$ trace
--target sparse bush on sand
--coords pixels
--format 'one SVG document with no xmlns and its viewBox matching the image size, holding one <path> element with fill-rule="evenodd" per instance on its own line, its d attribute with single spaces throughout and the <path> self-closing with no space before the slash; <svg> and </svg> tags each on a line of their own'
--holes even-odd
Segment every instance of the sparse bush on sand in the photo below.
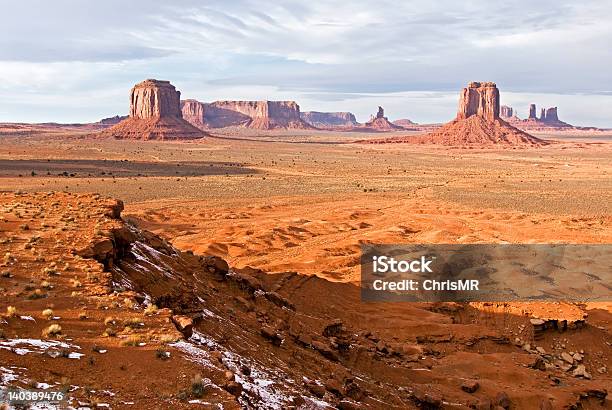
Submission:
<svg viewBox="0 0 612 410">
<path fill-rule="evenodd" d="M 43 337 L 57 336 L 57 335 L 61 334 L 62 330 L 61 326 L 58 324 L 53 324 L 47 327 L 48 328 L 43 329 L 42 334 Z"/>
<path fill-rule="evenodd" d="M 105 318 L 104 323 L 107 326 L 113 325 L 118 321 L 113 317 L 110 316 Z"/>
<path fill-rule="evenodd" d="M 196 374 L 191 380 L 191 392 L 194 397 L 199 398 L 203 396 L 204 392 L 204 383 L 201 375 L 200 374 Z"/>
<path fill-rule="evenodd" d="M 164 334 L 160 336 L 160 343 L 164 344 L 168 344 L 177 342 L 180 338 L 176 336 L 169 334 Z"/>
<path fill-rule="evenodd" d="M 106 328 L 104 333 L 101 335 L 104 337 L 114 337 L 117 335 L 117 331 L 114 329 L 110 328 Z"/>
<path fill-rule="evenodd" d="M 142 343 L 142 339 L 141 336 L 137 335 L 132 335 L 130 336 L 122 342 L 122 345 L 125 346 L 138 346 Z"/>
<path fill-rule="evenodd" d="M 18 312 L 16 307 L 12 306 L 8 306 L 6 310 L 8 318 L 9 317 L 14 317 L 18 316 Z"/>
<path fill-rule="evenodd" d="M 145 308 L 144 313 L 146 315 L 152 315 L 157 314 L 158 310 L 158 307 L 154 304 L 150 304 Z"/>
<path fill-rule="evenodd" d="M 53 310 L 51 309 L 45 309 L 44 311 L 43 309 L 42 316 L 44 317 L 48 320 L 50 320 L 54 315 Z"/>
</svg>

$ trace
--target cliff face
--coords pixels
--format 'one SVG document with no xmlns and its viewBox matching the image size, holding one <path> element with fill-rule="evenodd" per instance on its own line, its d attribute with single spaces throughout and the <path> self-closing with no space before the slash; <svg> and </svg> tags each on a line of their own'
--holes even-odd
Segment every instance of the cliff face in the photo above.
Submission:
<svg viewBox="0 0 612 410">
<path fill-rule="evenodd" d="M 182 118 L 180 107 L 180 92 L 168 81 L 149 79 L 134 86 L 131 91 L 130 98 L 130 117 L 136 118 L 147 119 L 155 117 L 175 117 Z"/>
<path fill-rule="evenodd" d="M 354 115 L 349 112 L 322 112 L 311 111 L 300 113 L 301 118 L 312 126 L 320 128 L 347 127 L 351 127 L 359 125 Z"/>
<path fill-rule="evenodd" d="M 182 117 L 187 121 L 193 125 L 198 126 L 206 126 L 205 115 L 205 104 L 195 100 L 189 100 L 181 101 L 181 107 Z"/>
<path fill-rule="evenodd" d="M 470 82 L 467 87 L 462 90 L 460 98 L 457 119 L 466 119 L 474 115 L 481 117 L 488 121 L 493 121 L 499 118 L 500 110 L 500 101 L 499 92 L 495 83 L 489 82 Z"/>
<path fill-rule="evenodd" d="M 503 118 L 510 118 L 514 116 L 514 111 L 512 107 L 504 105 L 502 105 L 500 109 L 500 117 Z"/>
<path fill-rule="evenodd" d="M 204 137 L 204 133 L 183 119 L 180 104 L 180 92 L 167 81 L 148 79 L 134 86 L 130 93 L 130 113 L 129 117 L 98 135 L 102 137 L 111 137 L 119 139 L 142 139 L 146 140 L 153 139 L 191 139 Z"/>
<path fill-rule="evenodd" d="M 183 117 L 192 124 L 199 127 L 216 128 L 235 126 L 241 126 L 258 129 L 293 128 L 312 128 L 309 124 L 301 119 L 299 105 L 293 101 L 217 101 L 210 103 L 203 103 L 193 100 L 187 100 L 182 102 Z"/>
</svg>

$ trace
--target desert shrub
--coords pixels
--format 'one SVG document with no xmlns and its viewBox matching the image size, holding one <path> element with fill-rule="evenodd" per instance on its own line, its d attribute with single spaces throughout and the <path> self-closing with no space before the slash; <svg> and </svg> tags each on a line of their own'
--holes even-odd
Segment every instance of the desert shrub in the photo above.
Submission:
<svg viewBox="0 0 612 410">
<path fill-rule="evenodd" d="M 191 380 L 191 392 L 194 397 L 199 398 L 203 396 L 204 392 L 204 383 L 201 375 L 200 374 L 196 374 Z"/>
<path fill-rule="evenodd" d="M 170 358 L 170 352 L 169 352 L 162 348 L 158 348 L 157 350 L 156 348 L 156 357 L 162 360 L 166 360 Z"/>
<path fill-rule="evenodd" d="M 48 281 L 44 280 L 45 281 L 42 281 L 40 285 L 42 289 L 49 290 L 53 288 L 53 287 Z"/>
<path fill-rule="evenodd" d="M 55 336 L 61 334 L 62 330 L 61 326 L 58 324 L 53 324 L 47 327 L 48 328 L 43 329 L 42 334 L 43 337 Z"/>
<path fill-rule="evenodd" d="M 177 342 L 180 338 L 176 336 L 169 334 L 165 334 L 160 336 L 160 343 L 164 344 L 168 344 Z"/>
<path fill-rule="evenodd" d="M 110 316 L 105 318 L 104 323 L 107 327 L 108 326 L 116 324 L 117 320 L 116 318 Z"/>
<path fill-rule="evenodd" d="M 157 313 L 158 311 L 158 307 L 154 304 L 150 304 L 145 308 L 144 313 L 146 315 L 153 315 Z"/>
<path fill-rule="evenodd" d="M 132 335 L 130 336 L 122 342 L 122 345 L 125 346 L 139 346 L 142 341 L 142 338 L 138 335 Z"/>
<path fill-rule="evenodd" d="M 102 336 L 107 337 L 114 337 L 117 335 L 117 331 L 115 329 L 111 328 L 106 328 Z"/>
<path fill-rule="evenodd" d="M 53 310 L 51 309 L 45 309 L 44 311 L 43 309 L 42 316 L 44 317 L 48 320 L 52 318 L 54 315 Z"/>
<path fill-rule="evenodd" d="M 79 280 L 75 279 L 71 279 L 71 285 L 76 288 L 78 288 L 82 287 L 82 283 Z"/>
<path fill-rule="evenodd" d="M 32 300 L 39 299 L 47 297 L 47 294 L 45 293 L 40 289 L 35 289 L 29 296 L 28 294 L 28 299 Z"/>
<path fill-rule="evenodd" d="M 14 317 L 18 316 L 18 312 L 16 307 L 12 306 L 8 306 L 6 310 L 8 318 L 9 317 Z"/>
<path fill-rule="evenodd" d="M 82 320 L 86 320 L 88 317 L 86 313 L 84 312 L 80 312 L 78 316 L 79 319 Z"/>
<path fill-rule="evenodd" d="M 132 317 L 127 319 L 124 321 L 124 326 L 133 328 L 136 327 L 140 327 L 144 325 L 144 324 L 140 318 L 136 317 Z"/>
</svg>

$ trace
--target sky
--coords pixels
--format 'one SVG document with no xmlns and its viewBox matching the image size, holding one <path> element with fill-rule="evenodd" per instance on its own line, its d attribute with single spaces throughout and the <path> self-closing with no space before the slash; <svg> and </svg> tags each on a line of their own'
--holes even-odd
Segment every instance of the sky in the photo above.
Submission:
<svg viewBox="0 0 612 410">
<path fill-rule="evenodd" d="M 427 1 L 317 0 L 299 1 L 266 0 L 120 0 L 3 0 L 0 30 L 0 122 L 89 122 L 128 112 L 130 87 L 147 78 L 170 80 L 182 93 L 182 97 L 208 101 L 223 99 L 296 100 L 303 111 L 351 111 L 363 122 L 382 104 L 389 119 L 408 118 L 419 123 L 444 122 L 454 118 L 460 89 L 470 81 L 495 81 L 500 89 L 502 104 L 513 106 L 521 117 L 526 116 L 529 102 L 541 107 L 558 106 L 560 119 L 576 125 L 612 127 L 612 0 L 582 1 L 546 0 L 530 1 L 453 0 Z"/>
</svg>

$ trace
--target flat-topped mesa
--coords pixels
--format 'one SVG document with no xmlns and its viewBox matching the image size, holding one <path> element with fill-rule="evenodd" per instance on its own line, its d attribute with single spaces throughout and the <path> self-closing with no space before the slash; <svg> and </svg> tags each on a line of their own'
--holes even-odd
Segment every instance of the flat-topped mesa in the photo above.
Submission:
<svg viewBox="0 0 612 410">
<path fill-rule="evenodd" d="M 500 100 L 499 91 L 495 83 L 491 82 L 470 82 L 467 87 L 463 88 L 459 103 L 459 107 L 457 115 L 457 119 L 466 119 L 474 115 L 476 115 L 488 121 L 493 121 L 499 118 L 500 110 Z"/>
<path fill-rule="evenodd" d="M 217 101 L 210 103 L 204 103 L 193 100 L 186 100 L 181 103 L 183 117 L 192 124 L 198 127 L 214 128 L 233 127 L 237 126 L 257 129 L 296 128 L 313 128 L 301 118 L 299 105 L 294 101 Z"/>
<path fill-rule="evenodd" d="M 170 82 L 160 80 L 149 79 L 137 84 L 132 88 L 130 96 L 130 117 L 144 119 L 159 117 L 173 117 L 182 118 L 180 106 L 180 94 Z"/>
<path fill-rule="evenodd" d="M 314 127 L 323 128 L 346 127 L 353 127 L 359 125 L 354 115 L 350 112 L 324 112 L 309 111 L 305 112 L 301 112 L 300 117 L 305 121 Z"/>
</svg>

